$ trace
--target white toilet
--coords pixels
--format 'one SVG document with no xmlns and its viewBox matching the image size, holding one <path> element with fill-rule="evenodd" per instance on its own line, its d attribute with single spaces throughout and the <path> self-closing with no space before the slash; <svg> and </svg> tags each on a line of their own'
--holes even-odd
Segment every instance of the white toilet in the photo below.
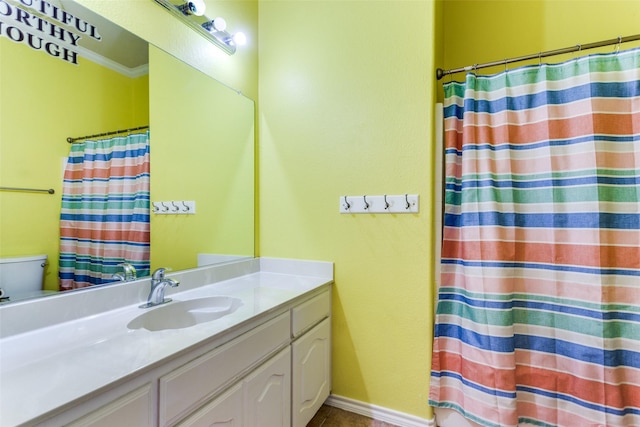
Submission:
<svg viewBox="0 0 640 427">
<path fill-rule="evenodd" d="M 0 302 L 13 301 L 41 296 L 52 291 L 43 291 L 44 268 L 47 260 L 47 255 L 32 256 L 11 258 L 0 258 Z"/>
</svg>

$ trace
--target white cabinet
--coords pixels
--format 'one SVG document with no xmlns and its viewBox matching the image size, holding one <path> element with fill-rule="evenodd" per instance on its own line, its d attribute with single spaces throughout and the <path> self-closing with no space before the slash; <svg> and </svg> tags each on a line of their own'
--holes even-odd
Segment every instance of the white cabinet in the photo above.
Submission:
<svg viewBox="0 0 640 427">
<path fill-rule="evenodd" d="M 290 315 L 288 311 L 231 341 L 194 359 L 183 366 L 161 377 L 159 381 L 159 416 L 160 426 L 170 426 L 195 410 L 218 392 L 236 381 L 268 356 L 289 343 L 290 325 Z"/>
<path fill-rule="evenodd" d="M 245 426 L 260 427 L 290 427 L 291 389 L 290 359 L 291 349 L 287 347 L 278 354 L 260 366 L 242 380 L 179 424 L 180 427 L 207 427 L 211 426 L 228 427 L 241 427 Z"/>
<path fill-rule="evenodd" d="M 259 427 L 272 427 L 276 426 L 289 427 L 291 423 L 291 375 L 290 350 L 288 346 L 275 357 L 257 369 L 243 381 L 244 393 L 244 417 L 246 426 Z"/>
<path fill-rule="evenodd" d="M 325 318 L 321 323 L 292 343 L 292 426 L 297 427 L 304 427 L 310 421 L 329 395 L 331 386 L 331 347 L 330 318 Z"/>
<path fill-rule="evenodd" d="M 329 317 L 331 313 L 331 293 L 329 289 L 292 308 L 291 312 L 292 322 L 292 337 L 298 337 L 307 330 L 315 325 L 325 318 Z"/>
<path fill-rule="evenodd" d="M 234 386 L 178 425 L 181 427 L 240 427 L 244 426 L 243 419 L 243 392 L 242 382 Z"/>
<path fill-rule="evenodd" d="M 258 319 L 242 333 L 220 345 L 208 345 L 170 360 L 148 372 L 134 377 L 124 384 L 46 420 L 42 425 L 51 426 L 61 425 L 103 427 L 121 426 L 152 427 L 168 427 L 172 426 L 193 427 L 215 426 L 222 427 L 304 427 L 317 411 L 331 392 L 331 289 L 327 287 L 305 300 L 280 306 L 278 310 Z"/>
<path fill-rule="evenodd" d="M 148 426 L 153 426 L 153 406 L 152 387 L 148 384 L 140 388 L 124 395 L 105 405 L 99 409 L 84 417 L 67 425 L 71 427 L 107 427 L 133 425 L 141 427 Z"/>
<path fill-rule="evenodd" d="M 305 427 L 329 395 L 331 387 L 331 293 L 328 289 L 323 292 L 292 308 L 292 379 L 292 427 Z"/>
</svg>

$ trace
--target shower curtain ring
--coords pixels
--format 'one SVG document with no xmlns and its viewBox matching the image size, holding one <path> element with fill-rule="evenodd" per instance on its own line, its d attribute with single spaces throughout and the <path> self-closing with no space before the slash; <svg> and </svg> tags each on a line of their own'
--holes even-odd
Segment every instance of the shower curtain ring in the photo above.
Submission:
<svg viewBox="0 0 640 427">
<path fill-rule="evenodd" d="M 620 48 L 622 41 L 622 36 L 618 36 L 618 43 L 616 44 L 616 48 L 615 52 L 616 54 L 619 53 Z"/>
</svg>

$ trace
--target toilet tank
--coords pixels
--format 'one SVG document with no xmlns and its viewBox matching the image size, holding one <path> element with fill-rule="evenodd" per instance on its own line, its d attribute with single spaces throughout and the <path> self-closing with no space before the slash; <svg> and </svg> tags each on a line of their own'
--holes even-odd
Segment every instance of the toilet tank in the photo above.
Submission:
<svg viewBox="0 0 640 427">
<path fill-rule="evenodd" d="M 13 300 L 34 296 L 42 292 L 44 273 L 44 269 L 47 259 L 47 255 L 37 255 L 35 256 L 30 256 L 10 258 L 0 258 L 0 289 L 2 289 L 2 298 L 9 298 Z"/>
</svg>

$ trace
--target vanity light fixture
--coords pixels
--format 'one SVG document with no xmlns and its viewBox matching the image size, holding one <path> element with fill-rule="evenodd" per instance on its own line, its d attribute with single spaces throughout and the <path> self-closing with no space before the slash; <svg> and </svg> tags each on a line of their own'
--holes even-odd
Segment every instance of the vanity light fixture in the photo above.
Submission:
<svg viewBox="0 0 640 427">
<path fill-rule="evenodd" d="M 222 17 L 218 17 L 211 19 L 204 15 L 205 5 L 204 0 L 153 0 L 157 3 L 163 6 L 167 10 L 187 25 L 206 38 L 229 55 L 234 54 L 237 46 L 242 46 L 246 44 L 247 39 L 244 33 L 238 32 L 231 34 L 226 29 L 226 22 Z"/>
<path fill-rule="evenodd" d="M 184 3 L 186 4 L 178 5 L 177 7 L 183 14 L 188 16 L 191 15 L 199 16 L 203 16 L 206 8 L 206 6 L 203 0 L 192 0 Z"/>
<path fill-rule="evenodd" d="M 241 32 L 237 32 L 232 35 L 226 31 L 226 21 L 222 18 L 218 17 L 202 24 L 202 28 L 203 28 L 219 41 L 231 47 L 246 45 L 246 36 Z"/>
</svg>

